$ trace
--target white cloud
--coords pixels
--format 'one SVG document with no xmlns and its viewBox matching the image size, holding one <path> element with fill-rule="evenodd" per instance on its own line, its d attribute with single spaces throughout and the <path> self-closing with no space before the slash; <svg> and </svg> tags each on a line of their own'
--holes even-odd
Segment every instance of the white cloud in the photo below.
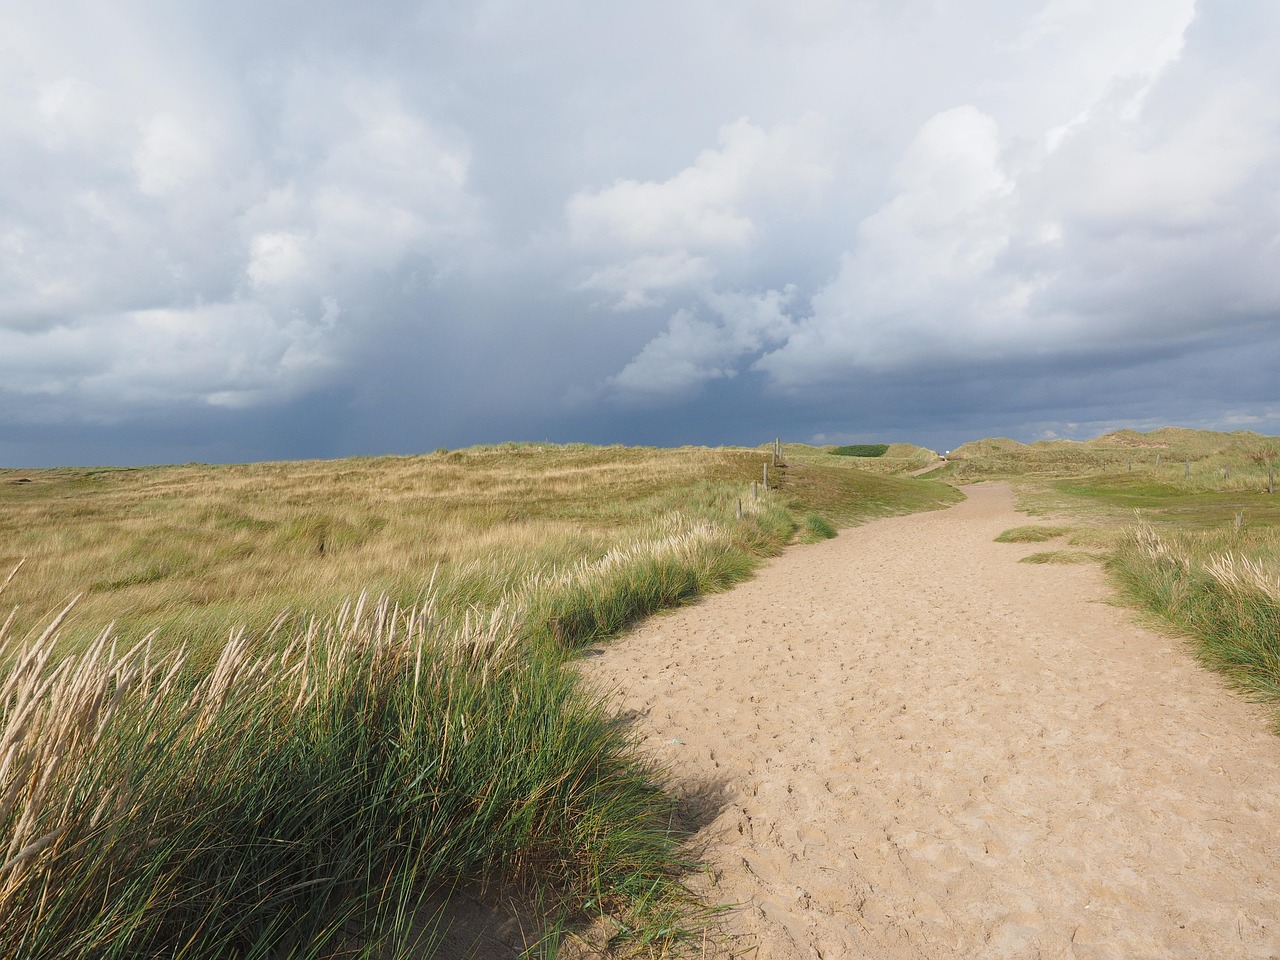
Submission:
<svg viewBox="0 0 1280 960">
<path fill-rule="evenodd" d="M 823 126 L 813 115 L 796 122 L 780 124 L 769 132 L 743 118 L 719 129 L 718 148 L 701 151 L 692 164 L 664 182 L 623 180 L 598 191 L 580 191 L 567 202 L 565 213 L 571 244 L 587 257 L 603 255 L 614 259 L 593 271 L 579 287 L 612 294 L 615 310 L 663 304 L 665 294 L 676 288 L 705 286 L 721 266 L 757 243 L 763 224 L 812 216 L 835 173 L 824 139 Z"/>
<path fill-rule="evenodd" d="M 821 141 L 820 125 L 811 117 L 798 122 L 780 125 L 769 133 L 744 118 L 719 129 L 718 149 L 702 151 L 691 166 L 664 182 L 621 180 L 602 190 L 580 192 L 569 200 L 566 211 L 572 243 L 583 248 L 604 245 L 629 250 L 709 250 L 747 247 L 755 238 L 758 230 L 750 211 L 764 205 L 809 205 L 815 202 L 834 175 Z"/>
<path fill-rule="evenodd" d="M 171 400 L 242 406 L 294 396 L 339 371 L 343 349 L 378 319 L 367 310 L 338 309 L 337 304 L 362 303 L 395 270 L 409 261 L 429 276 L 457 268 L 483 230 L 482 211 L 468 190 L 469 149 L 463 136 L 425 117 L 406 102 L 397 83 L 332 63 L 296 66 L 277 76 L 236 78 L 248 91 L 273 101 L 267 129 L 251 129 L 250 117 L 209 96 L 211 85 L 152 75 L 167 63 L 140 57 L 135 75 L 123 78 L 89 58 L 71 76 L 32 57 L 19 71 L 23 83 L 0 102 L 0 125 L 25 130 L 17 151 L 0 160 L 4 197 L 15 215 L 0 233 L 0 328 L 8 328 L 2 361 L 7 391 L 17 394 L 93 398 L 93 416 L 121 416 Z"/>
<path fill-rule="evenodd" d="M 622 263 L 610 264 L 597 270 L 580 284 L 580 289 L 605 293 L 611 298 L 609 304 L 613 310 L 631 310 L 662 305 L 665 293 L 675 290 L 703 287 L 710 278 L 710 264 L 706 257 L 692 255 L 682 250 L 671 253 L 639 257 Z"/>
<path fill-rule="evenodd" d="M 627 403 L 691 396 L 708 381 L 735 377 L 740 371 L 742 360 L 783 341 L 793 331 L 793 322 L 786 312 L 797 292 L 790 287 L 781 291 L 768 291 L 762 294 L 724 293 L 706 293 L 703 304 L 710 317 L 697 309 L 680 309 L 671 316 L 664 331 L 648 343 L 626 367 L 609 380 L 608 386 L 615 397 Z"/>
<path fill-rule="evenodd" d="M 282 322 L 260 305 L 253 302 L 142 310 L 83 319 L 75 326 L 57 326 L 34 334 L 0 330 L 0 376 L 9 392 L 24 396 L 71 396 L 84 405 L 90 420 L 107 422 L 127 416 L 131 408 L 169 403 L 243 406 L 290 397 L 314 385 L 334 362 L 326 339 L 342 313 L 337 303 L 329 300 L 314 317 L 295 316 Z"/>
<path fill-rule="evenodd" d="M 842 256 L 837 276 L 811 299 L 812 311 L 785 344 L 761 359 L 757 366 L 787 385 L 859 366 L 882 367 L 918 357 L 922 352 L 954 350 L 973 336 L 975 326 L 984 326 L 1006 337 L 1021 305 L 1033 292 L 991 274 L 1008 248 L 1015 228 L 1015 184 L 1004 167 L 996 122 L 969 105 L 941 113 L 924 122 L 900 163 L 895 178 L 899 193 L 858 225 L 855 251 Z"/>
<path fill-rule="evenodd" d="M 992 118 L 969 106 L 941 113 L 923 124 L 896 170 L 896 195 L 860 222 L 853 247 L 842 256 L 836 276 L 812 297 L 810 311 L 787 341 L 756 364 L 787 391 L 849 377 L 854 369 L 949 365 L 1016 357 L 1031 359 L 1068 352 L 1125 350 L 1147 341 L 1168 346 L 1216 328 L 1280 312 L 1280 288 L 1258 233 L 1276 243 L 1275 223 L 1280 222 L 1280 112 L 1261 78 L 1196 87 L 1198 67 L 1181 63 L 1182 33 L 1191 18 L 1184 9 L 1144 66 L 1141 105 L 1135 111 L 1131 90 L 1115 86 L 1039 152 L 1017 151 Z"/>
<path fill-rule="evenodd" d="M 134 159 L 139 189 L 148 196 L 161 197 L 178 188 L 189 185 L 192 180 L 206 174 L 212 166 L 210 152 L 201 134 L 190 121 L 162 112 L 153 117 L 144 125 Z"/>
</svg>

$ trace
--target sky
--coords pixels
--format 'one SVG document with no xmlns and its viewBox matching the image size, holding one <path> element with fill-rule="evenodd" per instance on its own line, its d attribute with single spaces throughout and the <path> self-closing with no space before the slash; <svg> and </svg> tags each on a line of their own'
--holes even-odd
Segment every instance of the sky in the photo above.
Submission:
<svg viewBox="0 0 1280 960">
<path fill-rule="evenodd" d="M 1029 441 L 1171 425 L 1280 433 L 1280 7 L 1274 0 L 655 0 L 642 4 L 549 0 L 330 2 L 0 0 L 0 466 L 225 462 L 414 453 L 510 440 L 670 445 L 911 441 L 942 451 L 988 435 Z"/>
</svg>

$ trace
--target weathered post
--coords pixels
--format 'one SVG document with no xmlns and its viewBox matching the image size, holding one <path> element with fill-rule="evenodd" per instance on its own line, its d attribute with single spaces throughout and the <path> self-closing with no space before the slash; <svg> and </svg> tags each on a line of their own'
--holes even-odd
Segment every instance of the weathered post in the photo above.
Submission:
<svg viewBox="0 0 1280 960">
<path fill-rule="evenodd" d="M 1157 453 L 1155 467 L 1159 469 L 1161 462 L 1161 454 Z"/>
<path fill-rule="evenodd" d="M 752 481 L 751 491 L 752 499 L 757 501 L 758 497 L 758 481 Z"/>
<path fill-rule="evenodd" d="M 743 509 L 742 500 L 740 497 L 737 502 L 737 519 L 740 520 L 743 518 Z"/>
<path fill-rule="evenodd" d="M 1270 466 L 1268 471 L 1269 475 L 1268 490 L 1268 494 L 1274 494 L 1274 466 Z"/>
<path fill-rule="evenodd" d="M 1189 478 L 1190 473 L 1189 466 L 1189 459 L 1184 464 L 1184 478 Z"/>
<path fill-rule="evenodd" d="M 1133 467 L 1132 464 L 1132 458 L 1128 458 L 1127 463 L 1128 472 L 1132 472 Z"/>
</svg>

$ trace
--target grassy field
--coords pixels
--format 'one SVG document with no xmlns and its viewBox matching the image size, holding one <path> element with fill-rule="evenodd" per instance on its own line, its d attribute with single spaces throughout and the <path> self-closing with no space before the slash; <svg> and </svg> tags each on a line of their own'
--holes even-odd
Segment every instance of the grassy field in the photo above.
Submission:
<svg viewBox="0 0 1280 960">
<path fill-rule="evenodd" d="M 615 634 L 643 615 L 731 585 L 798 534 L 817 539 L 862 518 L 941 506 L 957 495 L 942 483 L 880 476 L 822 462 L 775 465 L 771 491 L 751 491 L 768 455 L 748 450 L 657 450 L 510 444 L 423 456 L 306 463 L 0 472 L 0 538 L 12 575 L 2 596 L 13 611 L 0 633 L 0 939 L 9 958 L 408 956 L 426 908 L 457 888 L 534 903 L 548 954 L 565 934 L 605 916 L 609 949 L 657 954 L 673 949 L 698 926 L 702 909 L 681 885 L 687 861 L 673 804 L 602 703 L 581 687 L 570 665 L 575 649 Z M 56 612 L 80 597 L 64 620 Z"/>
<path fill-rule="evenodd" d="M 1280 730 L 1280 494 L 1271 492 L 1280 480 L 1280 439 L 1242 431 L 1229 434 L 1168 428 L 1144 434 L 1124 431 L 1082 443 L 1057 442 L 1022 445 L 1006 439 L 985 440 L 957 449 L 941 474 L 954 481 L 1005 478 L 1017 484 L 1022 506 L 1037 515 L 1074 518 L 1074 526 L 1036 524 L 1004 532 L 1002 539 L 1017 542 L 1059 539 L 1092 550 L 1050 550 L 1027 558 L 1028 562 L 1082 562 L 1091 554 L 1102 560 L 1129 600 L 1192 638 L 1198 655 L 1243 690 L 1276 708 Z"/>
</svg>

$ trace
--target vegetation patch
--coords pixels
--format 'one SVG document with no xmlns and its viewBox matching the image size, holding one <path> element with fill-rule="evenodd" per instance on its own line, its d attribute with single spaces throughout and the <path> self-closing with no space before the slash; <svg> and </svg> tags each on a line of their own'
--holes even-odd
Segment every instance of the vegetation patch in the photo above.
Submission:
<svg viewBox="0 0 1280 960">
<path fill-rule="evenodd" d="M 1038 525 L 1027 525 L 1008 529 L 999 534 L 995 539 L 996 542 L 1009 543 L 1038 543 L 1058 538 L 1069 533 L 1071 528 L 1060 526 Z"/>
<path fill-rule="evenodd" d="M 1099 555 L 1081 551 L 1074 551 L 1061 550 L 1057 551 L 1044 551 L 1035 553 L 1022 558 L 1019 562 L 1031 564 L 1083 564 L 1099 562 L 1105 559 Z"/>
<path fill-rule="evenodd" d="M 802 525 L 808 541 L 813 542 L 820 540 L 833 538 L 837 536 L 837 530 L 830 522 L 819 514 L 811 512 L 804 516 Z"/>
<path fill-rule="evenodd" d="M 838 446 L 830 450 L 831 454 L 837 456 L 875 458 L 884 456 L 889 450 L 889 444 L 859 444 Z"/>
<path fill-rule="evenodd" d="M 1129 597 L 1195 638 L 1197 652 L 1206 663 L 1224 673 L 1236 684 L 1280 709 L 1280 531 L 1273 527 L 1234 534 L 1197 531 L 1158 531 L 1148 524 L 1132 527 L 1108 564 Z"/>
<path fill-rule="evenodd" d="M 798 513 L 810 508 L 840 526 L 855 524 L 870 519 L 944 507 L 962 500 L 964 496 L 952 486 L 932 479 L 886 475 L 834 465 L 797 463 L 778 471 L 777 491 L 788 498 Z"/>
</svg>

